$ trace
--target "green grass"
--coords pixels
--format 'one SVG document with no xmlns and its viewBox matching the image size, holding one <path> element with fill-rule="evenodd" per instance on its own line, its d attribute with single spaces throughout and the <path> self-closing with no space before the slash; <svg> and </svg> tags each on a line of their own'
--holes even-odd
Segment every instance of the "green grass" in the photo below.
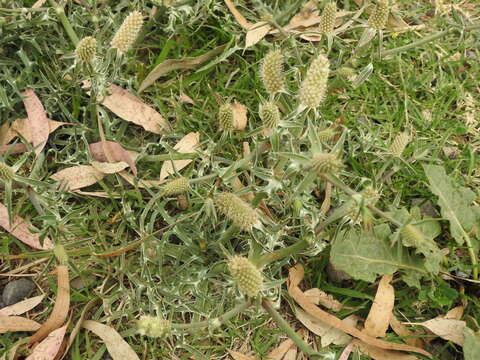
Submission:
<svg viewBox="0 0 480 360">
<path fill-rule="evenodd" d="M 281 48 L 286 57 L 288 91 L 278 99 L 287 112 L 296 110 L 298 87 L 314 55 L 326 50 L 326 41 L 312 44 L 295 37 L 264 40 L 243 52 L 244 34 L 221 0 L 210 0 L 168 10 L 160 17 L 135 51 L 130 52 L 121 67 L 106 66 L 105 79 L 134 93 L 145 76 L 162 60 L 196 56 L 229 42 L 240 47 L 218 64 L 192 70 L 170 72 L 140 95 L 176 127 L 174 131 L 160 138 L 120 119 L 105 109 L 100 114 L 107 139 L 141 153 L 137 163 L 140 179 L 157 179 L 162 164 L 149 156 L 169 153 L 178 140 L 191 131 L 200 132 L 201 156 L 180 172 L 190 180 L 215 173 L 215 178 L 195 183 L 188 197 L 189 209 L 181 211 L 175 199 L 153 199 L 158 189 L 138 190 L 114 174 L 88 189 L 113 192 L 117 197 L 103 199 L 64 192 L 50 186 L 49 176 L 66 167 L 89 163 L 88 144 L 100 141 L 100 133 L 92 111 L 93 101 L 80 86 L 89 73 L 80 66 L 74 66 L 74 48 L 53 10 L 46 7 L 28 17 L 17 9 L 34 1 L 14 1 L 0 5 L 0 15 L 4 16 L 0 41 L 0 122 L 5 123 L 26 116 L 20 93 L 31 86 L 42 101 L 50 118 L 75 124 L 62 127 L 51 134 L 41 164 L 31 152 L 2 158 L 9 165 L 21 164 L 17 174 L 36 179 L 43 184 L 34 187 L 46 217 L 37 211 L 22 188 L 13 190 L 13 212 L 25 218 L 70 251 L 70 277 L 82 277 L 87 285 L 71 291 L 71 318 L 76 321 L 87 302 L 97 297 L 103 305 L 95 306 L 88 317 L 116 328 L 142 359 L 171 358 L 172 352 L 180 359 L 225 359 L 227 349 L 253 352 L 261 359 L 286 337 L 261 307 L 253 307 L 219 328 L 184 334 L 179 333 L 166 340 L 143 338 L 133 332 L 134 319 L 143 314 L 160 314 L 174 322 L 187 323 L 219 316 L 242 300 L 227 274 L 226 253 L 257 254 L 290 245 L 311 234 L 316 224 L 325 218 L 318 213 L 323 199 L 323 181 L 318 180 L 305 193 L 294 196 L 300 201 L 300 212 L 291 207 L 292 195 L 306 174 L 300 161 L 282 153 L 311 156 L 313 133 L 337 121 L 344 133 L 339 144 L 322 145 L 324 151 L 339 150 L 346 166 L 340 179 L 357 192 L 369 183 L 382 190 L 378 207 L 387 210 L 390 205 L 410 208 L 414 200 L 438 202 L 427 186 L 422 163 L 441 164 L 453 178 L 479 195 L 478 166 L 479 135 L 466 122 L 465 93 L 472 95 L 478 116 L 479 31 L 456 33 L 382 60 L 378 58 L 378 37 L 357 57 L 349 59 L 358 40 L 364 28 L 353 28 L 335 39 L 329 58 L 332 70 L 327 99 L 317 111 L 288 117 L 284 125 L 307 129 L 300 137 L 283 128 L 279 149 L 254 158 L 251 164 L 235 171 L 246 187 L 241 193 L 253 192 L 255 205 L 263 200 L 275 218 L 251 233 L 244 232 L 218 243 L 230 223 L 219 214 L 217 219 L 210 214 L 205 201 L 219 192 L 232 189 L 225 171 L 243 156 L 242 143 L 248 142 L 253 152 L 264 139 L 259 135 L 258 103 L 268 98 L 259 75 L 259 65 L 266 52 L 273 47 Z M 320 287 L 366 318 L 377 286 L 357 279 L 335 284 L 326 273 L 330 244 L 340 230 L 356 226 L 342 219 L 328 226 L 316 249 L 268 265 L 264 271 L 269 288 L 264 292 L 274 300 L 288 299 L 283 281 L 287 276 L 289 266 L 300 261 L 306 268 L 305 288 Z M 433 318 L 460 304 L 462 298 L 468 302 L 464 318 L 472 329 L 477 330 L 480 312 L 476 283 L 445 281 L 439 274 L 423 279 L 421 289 L 408 286 L 397 276 L 394 284 L 396 292 L 395 313 L 412 322 Z M 82 5 L 68 0 L 67 16 L 79 38 L 94 35 L 100 45 L 99 57 L 107 53 L 109 41 L 129 10 L 139 10 L 148 15 L 153 2 L 145 0 L 115 2 L 91 0 Z M 399 13 L 406 22 L 422 21 L 426 29 L 394 35 L 384 34 L 383 50 L 398 48 L 463 20 L 468 26 L 480 13 L 454 0 L 474 18 L 467 19 L 457 12 L 433 17 L 434 6 L 427 2 L 397 1 Z M 0 232 L 0 254 L 5 255 L 0 271 L 7 272 L 42 257 L 50 260 L 27 270 L 53 301 L 56 287 L 54 276 L 49 274 L 56 262 L 52 253 L 34 252 L 6 232 Z M 246 131 L 221 134 L 217 124 L 218 99 L 235 99 L 249 108 L 249 120 Z M 442 221 L 442 235 L 435 241 L 450 252 L 442 265 L 445 272 L 472 271 L 466 248 L 460 248 L 449 233 L 447 221 Z M 256 22 L 266 13 L 298 10 L 297 1 L 264 1 L 235 1 L 248 20 Z M 70 359 L 101 359 L 106 348 L 97 337 L 82 329 L 71 348 Z M 374 181 L 388 157 L 387 151 L 395 135 L 406 129 L 414 135 L 401 160 L 386 168 L 387 179 Z M 125 246 L 185 217 L 182 222 L 123 255 L 102 259 L 92 255 Z M 357 73 L 371 63 L 374 72 L 356 88 L 336 71 L 348 65 Z M 461 348 L 441 341 L 442 347 L 434 352 L 437 359 L 462 359 Z M 26 334 L 10 333 L 2 336 L 0 342 L 6 349 Z M 339 189 L 333 188 L 332 207 L 339 207 L 349 198 Z M 286 300 L 279 311 L 294 327 L 298 325 Z M 36 321 L 43 322 L 49 315 L 53 302 L 44 301 Z M 442 147 L 458 147 L 458 157 L 445 157 Z M 195 106 L 178 101 L 182 92 L 194 99 Z M 357 10 L 354 1 L 343 1 L 342 9 Z M 9 260 L 9 255 L 27 254 L 24 260 Z M 327 350 L 339 355 L 343 348 L 334 346 Z M 8 282 L 8 278 L 0 278 L 0 287 Z"/>
</svg>

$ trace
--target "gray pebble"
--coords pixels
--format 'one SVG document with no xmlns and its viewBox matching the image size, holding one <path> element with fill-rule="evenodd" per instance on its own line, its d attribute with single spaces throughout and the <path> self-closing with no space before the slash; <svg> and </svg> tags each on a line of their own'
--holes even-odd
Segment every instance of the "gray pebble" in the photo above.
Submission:
<svg viewBox="0 0 480 360">
<path fill-rule="evenodd" d="M 7 306 L 14 304 L 20 301 L 25 299 L 36 287 L 34 283 L 30 280 L 25 278 L 21 278 L 21 279 L 10 281 L 4 288 L 2 297 L 4 305 Z"/>
</svg>

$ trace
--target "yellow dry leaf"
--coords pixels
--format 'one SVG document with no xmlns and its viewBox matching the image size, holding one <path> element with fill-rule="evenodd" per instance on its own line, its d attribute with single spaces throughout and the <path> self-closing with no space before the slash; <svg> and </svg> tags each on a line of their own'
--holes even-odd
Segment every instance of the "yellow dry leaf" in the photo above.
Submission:
<svg viewBox="0 0 480 360">
<path fill-rule="evenodd" d="M 267 22 L 263 21 L 262 21 L 251 25 L 246 33 L 245 48 L 247 48 L 254 45 L 264 38 L 270 31 L 272 28 Z"/>
<path fill-rule="evenodd" d="M 331 310 L 336 312 L 340 311 L 344 306 L 332 296 L 317 288 L 312 288 L 303 292 L 311 301 L 317 305 L 321 305 Z"/>
<path fill-rule="evenodd" d="M 459 320 L 462 318 L 464 311 L 464 307 L 465 306 L 461 305 L 450 310 L 445 314 L 444 318 L 447 319 L 452 319 Z"/>
<path fill-rule="evenodd" d="M 0 309 L 0 315 L 5 316 L 20 315 L 34 308 L 39 304 L 40 304 L 44 297 L 44 295 L 40 295 L 35 297 L 34 297 L 21 301 L 9 306 L 3 307 L 5 308 Z"/>
<path fill-rule="evenodd" d="M 373 337 L 385 337 L 391 319 L 394 302 L 394 288 L 390 284 L 393 275 L 384 275 L 380 282 L 371 308 L 368 316 L 365 322 L 365 333 Z"/>
<path fill-rule="evenodd" d="M 56 356 L 59 351 L 63 341 L 68 324 L 53 331 L 40 343 L 35 347 L 31 355 L 27 356 L 26 360 L 55 360 Z"/>
<path fill-rule="evenodd" d="M 189 153 L 194 152 L 198 149 L 199 145 L 199 132 L 191 132 L 183 137 L 175 146 L 174 149 L 179 153 Z M 179 171 L 185 167 L 193 161 L 190 159 L 183 160 L 177 160 L 165 161 L 162 166 L 160 174 L 160 182 L 166 178 L 170 175 L 175 173 L 175 171 Z"/>
<path fill-rule="evenodd" d="M 6 316 L 0 315 L 0 335 L 7 332 L 28 331 L 35 331 L 40 328 L 40 324 L 32 320 L 25 318 L 17 316 Z"/>
<path fill-rule="evenodd" d="M 91 164 L 94 169 L 101 172 L 105 174 L 112 174 L 117 173 L 125 169 L 129 166 L 127 163 L 123 161 L 111 163 L 106 162 L 102 162 L 92 161 Z"/>
<path fill-rule="evenodd" d="M 466 322 L 464 321 L 453 319 L 446 319 L 442 317 L 438 317 L 421 323 L 407 323 L 413 325 L 420 325 L 426 328 L 436 335 L 446 340 L 452 341 L 454 343 L 458 345 L 463 346 L 464 340 L 464 330 L 466 326 Z"/>
</svg>

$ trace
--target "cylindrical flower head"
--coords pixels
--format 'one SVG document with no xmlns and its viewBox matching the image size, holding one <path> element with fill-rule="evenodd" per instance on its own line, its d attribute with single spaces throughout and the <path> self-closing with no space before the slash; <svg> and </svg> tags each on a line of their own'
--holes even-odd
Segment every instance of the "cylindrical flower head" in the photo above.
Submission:
<svg viewBox="0 0 480 360">
<path fill-rule="evenodd" d="M 171 322 L 160 317 L 142 316 L 137 322 L 137 329 L 139 334 L 147 336 L 156 338 L 161 337 L 165 337 L 169 335 L 171 331 Z"/>
<path fill-rule="evenodd" d="M 412 224 L 407 224 L 401 231 L 402 242 L 404 246 L 411 247 L 417 247 L 423 243 L 424 241 L 424 236 L 421 230 L 420 230 Z"/>
<path fill-rule="evenodd" d="M 161 194 L 164 196 L 168 196 L 181 194 L 189 191 L 190 187 L 189 180 L 184 177 L 180 177 L 178 178 L 173 180 L 165 184 L 161 189 Z"/>
<path fill-rule="evenodd" d="M 327 87 L 327 83 L 330 69 L 329 68 L 329 60 L 323 55 L 319 55 L 311 64 L 301 85 L 299 97 L 301 103 L 308 108 L 317 108 L 324 100 Z"/>
<path fill-rule="evenodd" d="M 7 182 L 13 180 L 14 176 L 14 172 L 11 167 L 2 162 L 0 162 L 0 180 L 4 182 Z"/>
<path fill-rule="evenodd" d="M 408 133 L 404 132 L 403 132 L 399 134 L 398 134 L 393 141 L 389 149 L 392 154 L 397 157 L 401 157 L 401 156 L 409 142 L 410 142 L 410 137 Z"/>
<path fill-rule="evenodd" d="M 280 91 L 284 89 L 284 83 L 283 66 L 284 58 L 280 50 L 273 50 L 268 52 L 263 61 L 261 68 L 261 75 L 265 89 L 271 95 L 273 95 Z"/>
<path fill-rule="evenodd" d="M 311 166 L 314 171 L 319 175 L 324 174 L 334 174 L 344 166 L 341 161 L 335 154 L 329 153 L 318 153 L 313 155 Z"/>
<path fill-rule="evenodd" d="M 75 52 L 76 54 L 77 60 L 85 62 L 90 62 L 95 58 L 97 47 L 97 42 L 95 38 L 88 36 L 79 41 L 76 48 Z"/>
<path fill-rule="evenodd" d="M 374 29 L 381 30 L 385 28 L 388 19 L 389 13 L 389 9 L 388 0 L 380 0 L 377 4 L 368 21 L 369 25 Z"/>
<path fill-rule="evenodd" d="M 327 35 L 332 34 L 334 29 L 335 23 L 335 18 L 337 10 L 337 7 L 335 2 L 331 2 L 327 4 L 326 4 L 323 10 L 321 20 L 319 26 L 320 32 Z"/>
<path fill-rule="evenodd" d="M 260 105 L 260 109 L 259 114 L 265 128 L 269 129 L 273 129 L 277 127 L 277 126 L 280 121 L 280 114 L 278 106 L 272 102 L 267 102 Z"/>
<path fill-rule="evenodd" d="M 141 13 L 137 11 L 134 11 L 129 14 L 115 34 L 111 42 L 111 47 L 117 49 L 121 53 L 125 53 L 131 48 L 139 33 L 142 27 L 143 23 L 143 17 Z"/>
<path fill-rule="evenodd" d="M 263 276 L 261 272 L 251 261 L 244 257 L 238 255 L 233 257 L 229 260 L 228 267 L 231 274 L 237 286 L 242 293 L 250 297 L 256 297 L 262 289 L 263 280 Z"/>
<path fill-rule="evenodd" d="M 252 229 L 253 226 L 259 222 L 259 218 L 257 212 L 246 202 L 234 194 L 225 192 L 220 194 L 215 197 L 215 204 L 218 210 L 222 213 L 237 226 L 243 230 L 247 231 Z"/>
<path fill-rule="evenodd" d="M 234 115 L 232 105 L 228 103 L 226 103 L 221 105 L 219 109 L 218 116 L 219 125 L 220 129 L 227 131 L 230 131 L 234 130 L 235 126 L 234 120 L 235 122 Z"/>
</svg>

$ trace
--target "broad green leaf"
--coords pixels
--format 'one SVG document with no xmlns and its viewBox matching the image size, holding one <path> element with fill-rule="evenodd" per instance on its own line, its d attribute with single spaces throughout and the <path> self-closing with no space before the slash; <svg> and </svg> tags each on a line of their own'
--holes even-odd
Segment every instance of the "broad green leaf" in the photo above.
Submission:
<svg viewBox="0 0 480 360">
<path fill-rule="evenodd" d="M 433 193 L 438 196 L 438 203 L 441 208 L 441 215 L 449 220 L 451 234 L 455 239 L 459 245 L 462 245 L 468 237 L 468 232 L 472 230 L 473 226 L 480 221 L 479 212 L 471 205 L 476 196 L 474 192 L 467 188 L 459 185 L 445 173 L 445 169 L 441 166 L 429 165 L 424 165 L 425 172 L 430 184 L 430 188 Z"/>
<path fill-rule="evenodd" d="M 337 270 L 342 270 L 354 278 L 372 282 L 375 280 L 378 275 L 391 274 L 400 269 L 426 273 L 426 271 L 411 258 L 406 250 L 398 247 L 391 247 L 388 238 L 392 234 L 387 224 L 383 224 L 376 227 L 373 232 L 360 231 L 353 229 L 349 231 L 341 231 L 334 240 L 330 254 L 330 260 Z"/>
<path fill-rule="evenodd" d="M 465 326 L 464 333 L 465 338 L 463 347 L 464 355 L 464 360 L 477 360 L 479 356 L 480 352 L 480 334 L 474 332 L 469 328 Z"/>
</svg>

